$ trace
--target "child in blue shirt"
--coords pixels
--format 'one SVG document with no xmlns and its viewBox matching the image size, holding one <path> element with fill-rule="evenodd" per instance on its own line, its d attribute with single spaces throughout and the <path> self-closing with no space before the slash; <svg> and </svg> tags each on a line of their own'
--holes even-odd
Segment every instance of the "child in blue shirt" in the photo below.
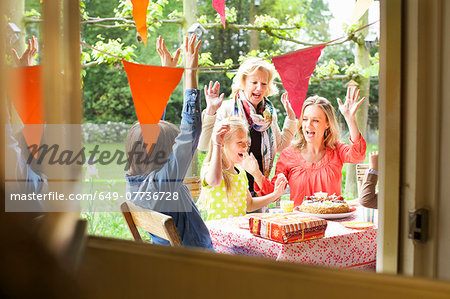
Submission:
<svg viewBox="0 0 450 299">
<path fill-rule="evenodd" d="M 144 143 L 140 125 L 136 124 L 129 131 L 126 142 L 127 157 L 130 167 L 126 175 L 127 193 L 133 203 L 141 207 L 153 210 L 171 216 L 175 223 L 184 246 L 191 247 L 200 247 L 214 250 L 208 229 L 201 218 L 200 214 L 193 201 L 189 191 L 183 181 L 197 147 L 201 130 L 201 123 L 200 92 L 197 88 L 197 80 L 196 76 L 198 64 L 198 54 L 201 41 L 196 42 L 196 36 L 193 35 L 185 40 L 185 58 L 186 65 L 184 102 L 182 112 L 182 118 L 179 132 L 176 126 L 165 121 L 159 121 L 160 132 L 156 143 L 148 154 Z M 180 52 L 179 48 L 173 57 L 165 47 L 164 41 L 160 36 L 157 40 L 157 50 L 162 62 L 162 66 L 169 67 L 176 67 Z M 152 243 L 169 246 L 169 242 L 156 236 L 152 235 Z M 158 194 L 162 199 L 147 198 L 149 194 Z"/>
</svg>

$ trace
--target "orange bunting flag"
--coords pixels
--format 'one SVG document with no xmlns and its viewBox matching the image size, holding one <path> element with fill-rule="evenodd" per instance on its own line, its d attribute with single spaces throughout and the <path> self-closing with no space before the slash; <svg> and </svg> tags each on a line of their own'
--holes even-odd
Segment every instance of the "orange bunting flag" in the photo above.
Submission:
<svg viewBox="0 0 450 299">
<path fill-rule="evenodd" d="M 42 96 L 42 88 L 41 75 L 42 69 L 40 65 L 36 66 L 30 66 L 10 69 L 8 79 L 8 87 L 7 91 L 8 95 L 12 100 L 15 108 L 24 125 L 22 132 L 29 147 L 30 146 L 35 144 L 39 147 L 43 133 L 44 115 L 44 110 Z M 37 153 L 36 151 L 35 156 L 36 158 Z"/>
<path fill-rule="evenodd" d="M 147 46 L 147 27 L 146 23 L 148 4 L 149 4 L 149 0 L 131 0 L 131 2 L 133 6 L 133 16 L 135 23 L 137 31 L 141 37 L 143 42 L 144 42 L 145 46 Z"/>
<path fill-rule="evenodd" d="M 148 145 L 147 149 L 149 152 L 151 145 L 156 142 L 159 132 L 159 128 L 158 124 L 164 112 L 171 94 L 179 83 L 184 72 L 184 68 L 162 67 L 158 66 L 142 65 L 133 63 L 123 60 L 123 64 L 127 75 L 138 120 L 141 124 L 141 128 L 145 143 Z"/>
<path fill-rule="evenodd" d="M 220 16 L 221 22 L 224 28 L 225 28 L 225 24 L 226 20 L 225 15 L 225 0 L 212 0 L 213 7 Z"/>
<path fill-rule="evenodd" d="M 307 93 L 310 77 L 314 70 L 317 62 L 325 45 L 315 47 L 301 50 L 288 54 L 271 58 L 281 78 L 283 85 L 289 96 L 289 100 L 297 118 L 300 118 L 303 103 Z"/>
</svg>

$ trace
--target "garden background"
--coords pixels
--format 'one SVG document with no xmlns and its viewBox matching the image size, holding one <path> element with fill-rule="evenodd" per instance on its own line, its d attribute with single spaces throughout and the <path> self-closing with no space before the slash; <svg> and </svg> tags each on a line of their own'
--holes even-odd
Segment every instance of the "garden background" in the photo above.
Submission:
<svg viewBox="0 0 450 299">
<path fill-rule="evenodd" d="M 136 32 L 131 14 L 131 3 L 127 0 L 82 0 L 82 41 L 96 48 L 132 62 L 153 65 L 161 65 L 155 49 L 155 40 L 160 35 L 165 38 L 167 47 L 172 51 L 180 47 L 188 27 L 193 23 L 199 22 L 206 30 L 201 36 L 202 42 L 200 64 L 203 68 L 198 77 L 200 88 L 211 81 L 219 81 L 226 98 L 230 97 L 232 79 L 240 63 L 248 56 L 256 56 L 268 59 L 272 57 L 317 44 L 330 41 L 330 21 L 333 17 L 326 0 L 226 0 L 227 26 L 224 30 L 210 0 L 159 0 L 150 2 L 147 18 L 148 34 L 148 47 L 136 42 Z M 324 48 L 310 83 L 308 95 L 319 95 L 329 99 L 338 111 L 335 99 L 345 97 L 345 84 L 351 80 L 356 81 L 361 89 L 361 94 L 369 99 L 358 113 L 358 123 L 368 143 L 367 153 L 378 149 L 378 39 L 370 26 L 363 30 L 355 31 L 368 23 L 367 12 L 357 23 L 350 26 L 342 26 L 343 39 Z M 84 115 L 83 134 L 87 151 L 101 142 L 101 149 L 114 152 L 118 149 L 123 151 L 126 131 L 137 120 L 126 75 L 123 69 L 121 61 L 99 52 L 83 47 L 81 60 L 83 65 L 83 105 Z M 84 192 L 107 191 L 125 193 L 123 165 L 108 164 L 90 168 L 86 165 Z M 131 238 L 120 212 L 97 212 L 92 209 L 82 214 L 89 222 L 89 233 L 108 237 Z M 33 35 L 40 37 L 40 0 L 25 0 L 24 26 L 26 30 L 26 40 Z M 181 82 L 171 96 L 166 111 L 166 120 L 179 125 L 183 98 Z M 349 200 L 355 198 L 355 180 L 354 167 L 343 168 L 343 192 Z M 270 98 L 278 110 L 278 122 L 282 128 L 286 114 L 279 99 L 284 90 L 279 76 L 275 79 L 281 93 Z M 348 132 L 342 116 L 338 113 L 343 142 L 348 140 Z M 199 152 L 197 165 L 201 165 L 205 152 Z M 199 166 L 195 166 L 191 175 L 198 175 Z"/>
</svg>

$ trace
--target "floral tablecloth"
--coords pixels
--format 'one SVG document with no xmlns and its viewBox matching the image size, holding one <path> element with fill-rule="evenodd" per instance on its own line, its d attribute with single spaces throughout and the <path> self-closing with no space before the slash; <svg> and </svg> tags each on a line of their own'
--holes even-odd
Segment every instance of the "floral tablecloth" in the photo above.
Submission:
<svg viewBox="0 0 450 299">
<path fill-rule="evenodd" d="M 288 244 L 279 243 L 252 235 L 248 229 L 239 228 L 239 224 L 245 221 L 240 217 L 211 221 L 206 222 L 211 234 L 212 241 L 216 250 L 221 253 L 263 257 L 281 261 L 293 262 L 311 264 L 341 268 L 375 270 L 376 254 L 376 244 L 377 230 L 376 226 L 370 229 L 360 230 L 346 228 L 338 222 L 347 221 L 361 221 L 362 208 L 358 208 L 357 213 L 353 216 L 338 220 L 328 220 L 328 224 L 324 238 Z"/>
</svg>

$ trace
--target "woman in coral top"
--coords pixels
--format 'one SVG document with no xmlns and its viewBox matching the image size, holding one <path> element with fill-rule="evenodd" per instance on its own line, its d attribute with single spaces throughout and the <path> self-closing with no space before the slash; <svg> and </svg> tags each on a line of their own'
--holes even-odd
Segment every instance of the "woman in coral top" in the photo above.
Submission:
<svg viewBox="0 0 450 299">
<path fill-rule="evenodd" d="M 289 181 L 291 199 L 296 207 L 302 203 L 305 196 L 310 196 L 317 192 L 323 191 L 329 194 L 341 195 L 342 168 L 344 163 L 361 163 L 365 158 L 366 144 L 358 128 L 355 116 L 358 108 L 365 98 L 358 101 L 360 91 L 353 87 L 348 89 L 345 103 L 338 99 L 339 108 L 347 123 L 350 133 L 349 145 L 340 141 L 340 136 L 335 113 L 331 104 L 327 99 L 317 96 L 309 97 L 304 103 L 298 127 L 298 141 L 284 150 L 280 155 L 276 167 L 276 174 L 271 183 L 255 166 L 255 162 L 250 159 L 242 166 L 255 177 L 255 190 L 261 195 L 273 192 L 273 184 L 278 174 L 283 173 Z"/>
</svg>

